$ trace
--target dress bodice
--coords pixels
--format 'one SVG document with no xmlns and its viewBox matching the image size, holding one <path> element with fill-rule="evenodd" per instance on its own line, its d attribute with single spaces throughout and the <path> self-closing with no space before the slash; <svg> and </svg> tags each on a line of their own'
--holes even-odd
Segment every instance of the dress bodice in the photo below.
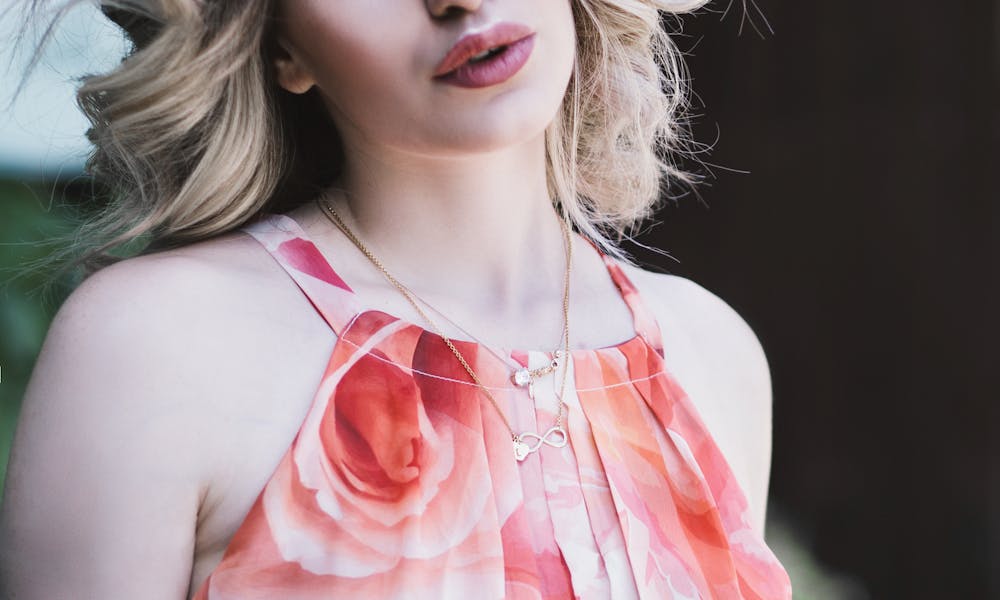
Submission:
<svg viewBox="0 0 1000 600">
<path fill-rule="evenodd" d="M 689 398 L 665 367 L 659 324 L 616 261 L 600 254 L 633 317 L 636 335 L 618 345 L 571 351 L 566 393 L 568 444 L 560 448 L 544 445 L 520 463 L 512 455 L 510 431 L 440 337 L 417 325 L 366 306 L 292 218 L 271 213 L 244 227 L 283 267 L 338 337 L 309 411 L 293 441 L 234 536 L 218 566 L 196 592 L 196 599 L 461 598 L 621 598 L 790 599 L 792 590 L 786 572 L 751 523 L 745 496 Z M 456 340 L 455 345 L 504 410 L 515 431 L 545 431 L 555 419 L 558 385 L 552 376 L 535 385 L 534 401 L 510 380 L 510 366 L 475 342 Z M 551 353 L 514 349 L 508 358 L 532 369 L 549 363 Z"/>
</svg>

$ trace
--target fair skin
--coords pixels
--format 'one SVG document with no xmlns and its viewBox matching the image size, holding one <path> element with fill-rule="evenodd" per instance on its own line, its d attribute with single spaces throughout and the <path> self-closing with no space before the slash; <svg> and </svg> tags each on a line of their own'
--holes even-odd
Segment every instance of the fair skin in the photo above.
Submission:
<svg viewBox="0 0 1000 600">
<path fill-rule="evenodd" d="M 124 261 L 92 276 L 64 304 L 52 325 L 30 383 L 14 445 L 0 525 L 0 579 L 17 598 L 188 598 L 217 564 L 238 526 L 293 438 L 314 394 L 336 338 L 315 310 L 258 243 L 240 232 L 174 250 Z M 407 13 L 372 24 L 371 12 L 380 2 L 325 2 L 292 0 L 284 3 L 278 81 L 291 92 L 320 89 L 343 136 L 349 159 L 342 185 L 351 196 L 330 192 L 331 201 L 399 279 L 478 338 L 507 348 L 552 348 L 560 337 L 563 255 L 561 232 L 545 190 L 543 129 L 557 108 L 571 64 L 572 20 L 563 0 L 392 2 L 392 10 Z M 683 278 L 626 268 L 661 325 L 667 366 L 693 401 L 749 499 L 752 523 L 763 531 L 770 461 L 770 379 L 762 347 L 743 319 L 713 294 Z M 447 89 L 424 79 L 464 29 L 497 20 L 523 21 L 538 30 L 535 54 L 521 73 L 498 89 Z M 634 335 L 631 317 L 599 257 L 583 239 L 575 235 L 570 318 L 573 348 L 614 345 Z M 417 324 L 422 318 L 310 203 L 292 213 L 347 282 L 373 306 Z M 453 338 L 466 338 L 437 320 Z"/>
</svg>

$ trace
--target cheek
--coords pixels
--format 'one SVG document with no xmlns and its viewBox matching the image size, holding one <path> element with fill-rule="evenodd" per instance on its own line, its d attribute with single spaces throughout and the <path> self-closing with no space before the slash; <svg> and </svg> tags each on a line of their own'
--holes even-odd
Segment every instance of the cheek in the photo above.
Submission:
<svg viewBox="0 0 1000 600">
<path fill-rule="evenodd" d="M 422 46 L 419 42 L 420 28 L 412 26 L 424 17 L 393 5 L 394 19 L 375 19 L 370 15 L 377 7 L 359 11 L 357 2 L 328 5 L 323 12 L 306 16 L 305 24 L 300 27 L 300 44 L 304 60 L 335 119 L 353 121 L 367 114 L 378 114 L 394 107 L 398 110 L 421 84 L 420 76 L 430 58 L 420 54 Z M 328 6 L 336 6 L 337 10 L 331 10 Z"/>
<path fill-rule="evenodd" d="M 553 59 L 550 67 L 553 71 L 553 76 L 567 82 L 572 74 L 573 66 L 576 60 L 577 44 L 576 28 L 570 2 L 566 0 L 551 0 L 548 4 L 548 20 L 552 23 L 553 53 Z"/>
</svg>

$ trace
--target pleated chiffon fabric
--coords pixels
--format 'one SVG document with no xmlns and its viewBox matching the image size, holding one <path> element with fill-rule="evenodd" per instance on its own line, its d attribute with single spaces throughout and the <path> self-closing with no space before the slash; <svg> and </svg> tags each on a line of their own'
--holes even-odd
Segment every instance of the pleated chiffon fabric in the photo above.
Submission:
<svg viewBox="0 0 1000 600">
<path fill-rule="evenodd" d="M 512 454 L 510 434 L 499 415 L 438 334 L 363 304 L 292 218 L 269 213 L 242 228 L 262 244 L 293 279 L 338 336 L 315 397 L 301 428 L 228 546 L 222 560 L 194 596 L 200 600 L 372 598 L 651 599 L 791 599 L 789 576 L 750 522 L 747 501 L 727 463 L 686 394 L 666 369 L 658 323 L 615 260 L 601 255 L 635 321 L 635 336 L 615 346 L 571 351 L 566 393 L 568 444 L 561 448 L 544 445 L 520 464 Z M 474 341 L 452 340 L 503 409 L 515 431 L 543 432 L 554 423 L 559 374 L 535 383 L 535 400 L 510 382 L 510 367 Z M 504 350 L 517 363 L 534 369 L 549 363 L 553 355 L 544 351 Z"/>
</svg>

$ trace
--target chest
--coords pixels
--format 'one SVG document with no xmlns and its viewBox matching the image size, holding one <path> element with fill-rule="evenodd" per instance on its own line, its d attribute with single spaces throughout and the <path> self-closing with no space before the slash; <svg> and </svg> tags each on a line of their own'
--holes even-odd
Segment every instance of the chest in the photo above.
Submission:
<svg viewBox="0 0 1000 600">
<path fill-rule="evenodd" d="M 323 585 L 332 591 L 355 585 L 358 564 L 401 585 L 412 583 L 415 572 L 384 563 L 385 556 L 416 560 L 442 578 L 425 584 L 471 585 L 457 559 L 471 554 L 485 557 L 474 581 L 489 588 L 491 597 L 500 597 L 511 572 L 534 573 L 541 589 L 597 586 L 586 595 L 601 597 L 609 590 L 635 597 L 636 586 L 649 584 L 648 576 L 634 579 L 628 565 L 641 556 L 658 556 L 664 551 L 655 541 L 683 535 L 685 519 L 674 522 L 676 504 L 662 501 L 662 493 L 681 483 L 689 500 L 708 493 L 684 457 L 712 465 L 711 449 L 700 443 L 702 432 L 674 416 L 664 388 L 648 382 L 657 373 L 614 368 L 629 356 L 628 366 L 647 364 L 648 351 L 641 342 L 614 349 L 574 353 L 572 368 L 575 384 L 565 399 L 570 408 L 567 427 L 572 445 L 546 449 L 520 464 L 510 460 L 510 441 L 491 408 L 463 384 L 424 380 L 428 373 L 413 374 L 420 391 L 396 381 L 390 395 L 382 377 L 370 377 L 376 361 L 371 354 L 337 348 L 322 387 L 333 392 L 311 402 L 296 441 L 273 445 L 283 457 L 273 476 L 266 468 L 258 485 L 236 486 L 222 504 L 235 505 L 241 495 L 251 502 L 265 482 L 263 503 L 253 505 L 248 516 L 236 508 L 219 510 L 233 528 L 241 526 L 242 545 L 257 549 L 224 564 L 212 576 L 222 594 L 250 585 L 232 576 L 251 568 L 269 572 L 301 564 L 294 581 L 281 581 L 283 592 Z M 404 330 L 400 340 L 388 339 L 385 347 L 413 345 L 403 353 L 416 363 L 436 364 L 421 354 L 444 356 L 444 352 L 413 341 Z M 364 403 L 396 405 L 397 411 L 365 409 L 392 421 L 391 436 L 370 424 L 352 391 L 362 390 Z M 537 429 L 535 409 L 517 410 L 517 399 L 501 403 L 516 426 Z M 194 588 L 219 562 L 208 551 L 199 562 Z M 638 521 L 656 530 L 650 541 L 636 540 L 626 535 Z M 423 440 L 418 454 L 398 461 L 410 438 Z M 606 567 L 572 582 L 570 574 L 590 573 L 593 556 L 603 556 Z M 351 422 L 350 429 L 332 431 L 324 415 Z M 547 386 L 539 386 L 542 404 L 551 399 Z M 659 421 L 674 431 L 670 442 L 660 429 Z M 409 418 L 408 406 L 415 406 L 423 416 Z M 351 376 L 365 379 L 363 387 L 352 386 Z M 404 473 L 415 463 L 418 473 Z M 716 519 L 702 525 L 718 527 Z"/>
<path fill-rule="evenodd" d="M 312 405 L 336 339 L 324 322 L 307 306 L 297 305 L 280 308 L 286 314 L 301 315 L 301 319 L 279 326 L 262 326 L 258 336 L 260 343 L 248 351 L 258 355 L 246 363 L 272 365 L 265 373 L 248 373 L 234 380 L 231 390 L 232 399 L 225 414 L 217 416 L 217 435 L 210 453 L 215 475 L 209 486 L 197 526 L 196 546 L 191 578 L 191 591 L 196 590 L 221 561 L 224 551 L 243 522 L 258 496 L 287 452 Z M 709 427 L 715 422 L 710 406 L 713 395 L 709 379 L 697 357 L 688 352 L 683 336 L 666 336 L 665 343 L 670 371 L 692 398 L 700 398 L 699 409 L 704 405 Z M 626 313 L 617 333 L 604 326 L 594 339 L 603 338 L 602 342 L 619 341 L 634 333 Z M 725 439 L 716 439 L 720 446 L 725 450 Z"/>
</svg>

